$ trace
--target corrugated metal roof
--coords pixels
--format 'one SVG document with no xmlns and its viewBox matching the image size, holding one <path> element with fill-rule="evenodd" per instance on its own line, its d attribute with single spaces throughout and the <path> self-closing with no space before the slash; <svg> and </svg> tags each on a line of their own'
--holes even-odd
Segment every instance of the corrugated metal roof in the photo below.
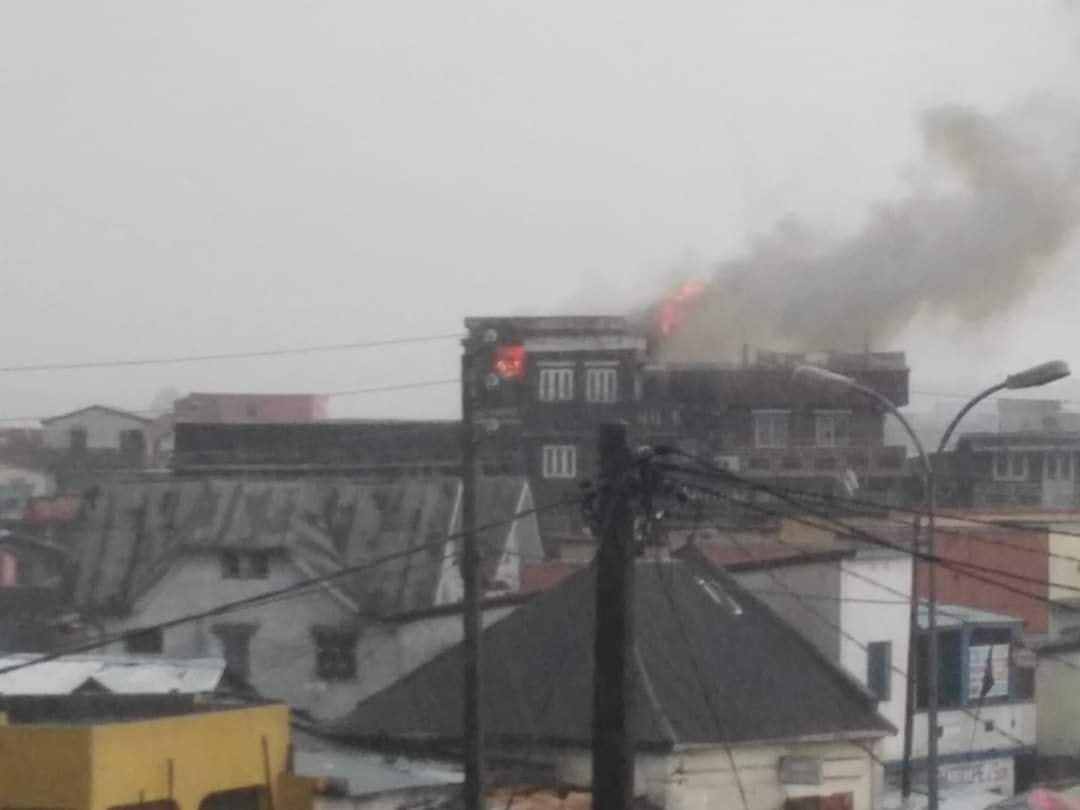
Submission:
<svg viewBox="0 0 1080 810">
<path fill-rule="evenodd" d="M 117 694 L 210 693 L 217 687 L 224 673 L 225 661 L 218 658 L 188 659 L 168 659 L 108 656 L 96 657 L 69 656 L 0 674 L 0 695 L 59 695 L 70 694 L 92 681 L 108 691 Z M 11 655 L 0 657 L 0 670 L 33 661 L 41 657 L 34 655 Z"/>
<path fill-rule="evenodd" d="M 992 612 L 966 606 L 954 604 L 938 603 L 937 608 L 937 627 L 957 627 L 962 625 L 1015 623 L 1019 624 L 1023 622 L 1022 618 L 1010 615 Z M 928 608 L 927 603 L 924 599 L 919 605 L 918 618 L 920 628 L 925 630 L 928 626 Z"/>
<path fill-rule="evenodd" d="M 425 549 L 378 565 L 378 570 L 340 579 L 340 587 L 352 596 L 362 611 L 388 615 L 431 607 L 434 602 L 448 535 L 455 531 L 460 513 L 460 480 L 456 477 L 403 477 L 390 481 L 323 478 L 272 480 L 237 478 L 129 481 L 106 485 L 86 511 L 71 544 L 80 554 L 74 601 L 83 608 L 112 609 L 130 604 L 160 579 L 182 552 L 201 549 L 240 548 L 287 549 L 317 574 L 327 574 L 417 546 Z M 478 480 L 477 524 L 499 524 L 479 533 L 486 574 L 493 575 L 511 531 L 511 520 L 518 508 L 529 508 L 526 480 L 519 477 L 485 477 Z M 523 554 L 541 554 L 541 549 L 522 549 Z M 531 514 L 518 521 L 536 521 Z"/>
<path fill-rule="evenodd" d="M 293 728 L 292 743 L 294 747 L 294 770 L 299 775 L 343 779 L 348 782 L 349 794 L 353 796 L 410 788 L 457 784 L 463 782 L 463 772 L 445 763 L 408 757 L 393 757 L 344 745 Z"/>
</svg>

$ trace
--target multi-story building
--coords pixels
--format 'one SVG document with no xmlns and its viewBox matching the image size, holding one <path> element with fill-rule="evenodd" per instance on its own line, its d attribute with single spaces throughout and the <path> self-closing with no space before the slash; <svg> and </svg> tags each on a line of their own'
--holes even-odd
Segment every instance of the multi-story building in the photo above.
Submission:
<svg viewBox="0 0 1080 810">
<path fill-rule="evenodd" d="M 995 433 L 967 433 L 960 436 L 955 451 L 948 460 L 950 475 L 943 492 L 946 502 L 979 508 L 1032 507 L 1067 509 L 1080 506 L 1080 490 L 1077 485 L 1080 449 L 1080 413 L 1064 412 L 1060 402 L 1037 400 L 999 400 L 999 430 Z"/>
<path fill-rule="evenodd" d="M 900 500 L 907 475 L 905 446 L 885 444 L 885 414 L 880 406 L 859 392 L 834 390 L 793 381 L 793 371 L 799 365 L 810 364 L 843 374 L 885 395 L 899 407 L 908 403 L 908 370 L 904 353 L 825 353 L 787 354 L 746 351 L 741 365 L 658 363 L 645 367 L 643 394 L 638 413 L 639 427 L 650 436 L 667 438 L 692 452 L 704 455 L 740 475 L 803 490 L 826 492 L 858 489 L 862 496 L 893 502 Z"/>
<path fill-rule="evenodd" d="M 517 436 L 538 504 L 550 503 L 576 491 L 581 481 L 596 475 L 596 429 L 601 422 L 627 420 L 639 441 L 670 444 L 711 459 L 740 475 L 821 493 L 859 491 L 861 497 L 892 503 L 903 501 L 908 474 L 905 446 L 885 444 L 885 412 L 861 393 L 830 390 L 795 382 L 792 371 L 807 362 L 854 378 L 902 406 L 908 402 L 908 370 L 904 353 L 851 353 L 781 354 L 746 350 L 740 365 L 651 362 L 648 355 L 658 347 L 638 325 L 619 317 L 467 318 L 470 345 L 515 346 L 520 352 L 513 374 L 488 373 L 478 390 L 477 424 L 486 426 L 487 438 Z M 583 536 L 582 518 L 569 509 L 543 517 L 548 547 Z"/>
<path fill-rule="evenodd" d="M 479 455 L 485 456 L 484 444 L 501 442 L 508 436 L 516 437 L 538 505 L 550 504 L 579 493 L 579 483 L 596 475 L 597 426 L 617 419 L 634 423 L 641 393 L 641 370 L 645 360 L 646 338 L 635 333 L 624 317 L 579 317 L 466 318 L 466 325 L 472 345 L 496 342 L 521 347 L 525 363 L 518 371 L 502 380 L 486 375 L 478 388 L 476 419 Z M 540 516 L 549 553 L 562 539 L 580 537 L 584 522 L 577 508 L 541 511 Z"/>
</svg>

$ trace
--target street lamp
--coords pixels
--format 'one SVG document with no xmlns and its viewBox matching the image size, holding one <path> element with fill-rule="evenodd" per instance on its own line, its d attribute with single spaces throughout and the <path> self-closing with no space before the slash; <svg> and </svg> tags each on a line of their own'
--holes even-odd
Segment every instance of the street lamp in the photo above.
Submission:
<svg viewBox="0 0 1080 810">
<path fill-rule="evenodd" d="M 927 785 L 928 810 L 939 810 L 938 765 L 938 637 L 936 615 L 935 532 L 936 480 L 934 468 L 914 430 L 892 401 L 883 395 L 847 376 L 814 366 L 804 365 L 795 369 L 794 375 L 797 380 L 857 391 L 878 402 L 896 417 L 910 437 L 918 452 L 925 479 L 927 518 L 926 556 L 929 562 L 927 570 L 927 612 L 928 646 L 927 664 L 928 698 Z M 1069 365 L 1060 359 L 1043 363 L 1010 375 L 1000 382 L 979 393 L 964 405 L 949 424 L 938 446 L 936 457 L 941 457 L 960 421 L 977 403 L 1002 390 L 1018 390 L 1046 385 L 1070 375 Z M 914 640 L 916 594 L 913 586 L 911 641 L 909 645 L 908 690 L 905 723 L 904 790 L 905 798 L 910 787 L 911 720 L 914 708 Z"/>
</svg>

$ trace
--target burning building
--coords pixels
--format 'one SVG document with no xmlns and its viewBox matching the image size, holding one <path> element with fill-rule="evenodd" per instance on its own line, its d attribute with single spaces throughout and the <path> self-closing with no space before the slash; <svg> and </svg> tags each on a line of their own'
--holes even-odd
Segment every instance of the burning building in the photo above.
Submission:
<svg viewBox="0 0 1080 810">
<path fill-rule="evenodd" d="M 586 317 L 476 318 L 465 321 L 472 338 L 494 344 L 484 382 L 478 389 L 477 424 L 483 433 L 516 438 L 539 505 L 577 494 L 581 482 L 596 476 L 596 426 L 611 419 L 629 422 L 639 440 L 673 445 L 715 462 L 740 475 L 821 493 L 860 490 L 860 496 L 893 502 L 900 497 L 907 472 L 905 447 L 885 445 L 884 414 L 877 404 L 856 393 L 821 390 L 796 383 L 791 374 L 798 364 L 810 363 L 851 376 L 903 406 L 908 400 L 908 370 L 904 353 L 858 353 L 782 354 L 744 349 L 740 363 L 687 363 L 664 360 L 665 342 L 673 336 L 696 294 L 692 285 L 682 285 L 671 300 L 658 305 L 648 318 Z M 585 529 L 578 509 L 540 515 L 550 551 L 564 540 L 581 538 Z"/>
</svg>

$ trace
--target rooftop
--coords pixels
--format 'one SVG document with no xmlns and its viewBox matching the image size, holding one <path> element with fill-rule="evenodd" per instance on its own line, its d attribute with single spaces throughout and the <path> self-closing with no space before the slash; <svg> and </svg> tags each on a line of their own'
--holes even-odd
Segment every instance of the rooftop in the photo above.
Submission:
<svg viewBox="0 0 1080 810">
<path fill-rule="evenodd" d="M 101 411 L 121 416 L 144 423 L 148 423 L 153 420 L 136 413 L 104 405 L 95 404 L 47 418 L 41 419 L 42 424 L 46 425 L 59 420 L 65 419 L 85 413 L 93 411 Z"/>
<path fill-rule="evenodd" d="M 71 545 L 80 553 L 74 595 L 76 603 L 85 609 L 116 610 L 130 604 L 160 580 L 183 554 L 229 548 L 283 550 L 312 577 L 413 548 L 419 549 L 338 582 L 341 590 L 352 598 L 360 611 L 388 616 L 432 607 L 447 545 L 454 542 L 460 516 L 460 479 L 451 476 L 402 477 L 390 481 L 319 477 L 282 480 L 250 478 L 218 478 L 123 481 L 104 485 L 94 499 L 88 499 Z M 479 525 L 494 524 L 480 534 L 486 574 L 493 579 L 505 544 L 511 536 L 516 513 L 531 506 L 531 494 L 524 478 L 492 475 L 478 480 L 477 517 Z M 519 543 L 536 536 L 537 547 L 519 549 L 524 554 L 542 556 L 537 533 L 524 531 L 535 516 L 516 517 Z"/>
<path fill-rule="evenodd" d="M 47 724 L 52 725 L 83 725 L 125 722 L 235 710 L 255 705 L 255 701 L 236 702 L 223 699 L 202 698 L 191 694 L 142 694 L 136 695 L 82 694 L 57 696 L 0 696 L 0 712 L 5 714 L 9 723 L 15 725 Z M 277 705 L 271 701 L 263 701 L 256 704 L 263 706 Z"/>
<path fill-rule="evenodd" d="M 953 628 L 966 625 L 1021 624 L 1023 619 L 1015 616 L 987 611 L 961 605 L 946 603 L 937 603 L 937 624 L 939 628 Z M 924 600 L 919 604 L 918 619 L 920 629 L 928 629 L 928 603 Z"/>
<path fill-rule="evenodd" d="M 721 572 L 697 561 L 638 561 L 635 594 L 637 672 L 632 728 L 640 747 L 667 749 L 686 744 L 710 744 L 803 738 L 807 736 L 878 737 L 892 733 L 892 727 L 877 714 L 874 698 L 754 597 Z M 492 744 L 547 743 L 583 746 L 591 740 L 595 566 L 589 566 L 484 630 L 484 699 L 488 732 Z M 363 702 L 333 725 L 334 733 L 356 740 L 457 744 L 462 736 L 461 686 L 463 650 L 459 644 Z"/>
<path fill-rule="evenodd" d="M 115 694 L 192 694 L 213 692 L 218 686 L 224 673 L 225 662 L 217 658 L 172 660 L 154 656 L 66 656 L 52 660 L 41 660 L 43 656 L 31 654 L 13 654 L 0 657 L 0 694 L 8 696 L 23 695 L 70 695 L 84 689 L 92 688 Z M 9 667 L 24 667 L 6 672 Z"/>
</svg>

